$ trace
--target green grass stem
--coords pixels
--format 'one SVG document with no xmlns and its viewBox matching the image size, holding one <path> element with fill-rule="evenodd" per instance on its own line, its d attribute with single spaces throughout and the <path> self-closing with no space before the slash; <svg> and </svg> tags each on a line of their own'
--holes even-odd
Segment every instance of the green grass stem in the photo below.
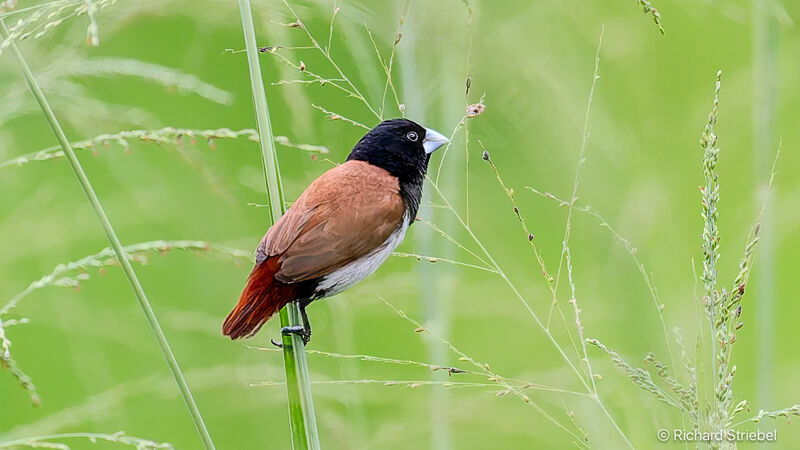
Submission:
<svg viewBox="0 0 800 450">
<path fill-rule="evenodd" d="M 252 14 L 249 0 L 239 0 L 239 4 L 251 82 L 254 106 L 256 114 L 265 175 L 267 198 L 271 214 L 271 220 L 274 224 L 285 211 L 285 205 L 277 157 L 273 141 L 267 101 L 260 68 Z M 306 356 L 302 339 L 297 335 L 282 336 L 284 362 L 287 384 L 289 415 L 293 448 L 298 449 L 319 449 L 320 445 L 315 416 Z M 300 325 L 300 315 L 298 306 L 292 302 L 280 310 L 280 326 Z"/>
<path fill-rule="evenodd" d="M 779 90 L 781 79 L 779 68 L 780 42 L 780 26 L 772 9 L 777 6 L 766 0 L 752 0 L 752 22 L 753 110 L 752 114 L 754 167 L 761 202 L 766 205 L 773 194 L 767 176 L 772 156 L 771 152 L 779 138 L 776 124 L 780 123 L 779 107 L 780 103 Z M 764 233 L 759 244 L 759 279 L 755 286 L 755 328 L 755 344 L 758 357 L 756 367 L 756 398 L 760 404 L 770 405 L 777 399 L 773 397 L 776 353 L 775 330 L 777 303 L 777 245 L 773 233 Z M 775 221 L 771 208 L 767 207 L 760 220 L 764 230 L 772 230 Z"/>
<path fill-rule="evenodd" d="M 214 445 L 182 372 L 143 289 L 125 252 L 92 186 L 45 96 L 38 84 L 14 40 L 10 40 L 9 50 L 16 60 L 31 91 L 54 133 L 107 237 L 122 268 L 126 275 L 148 323 L 154 333 L 159 346 L 180 391 L 182 397 L 188 409 L 202 441 L 206 449 L 214 449 Z M 4 21 L 0 18 L 0 35 L 7 37 L 9 33 Z"/>
</svg>

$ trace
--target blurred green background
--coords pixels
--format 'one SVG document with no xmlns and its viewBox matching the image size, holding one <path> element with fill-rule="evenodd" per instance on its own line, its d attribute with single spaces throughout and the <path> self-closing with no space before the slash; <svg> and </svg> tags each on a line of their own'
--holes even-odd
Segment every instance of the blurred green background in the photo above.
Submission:
<svg viewBox="0 0 800 450">
<path fill-rule="evenodd" d="M 800 243 L 800 181 L 796 176 L 800 138 L 800 3 L 789 1 L 656 1 L 667 33 L 663 36 L 635 2 L 410 1 L 392 75 L 408 117 L 450 135 L 468 105 L 485 96 L 486 112 L 470 121 L 466 162 L 463 129 L 454 140 L 442 170 L 442 189 L 541 318 L 548 316 L 552 299 L 512 208 L 481 155 L 483 143 L 515 196 L 551 272 L 557 269 L 567 210 L 524 189 L 526 185 L 570 199 L 600 30 L 605 27 L 577 204 L 590 204 L 638 249 L 637 256 L 655 278 L 668 330 L 679 326 L 691 354 L 700 325 L 692 261 L 700 268 L 701 131 L 711 106 L 715 73 L 724 70 L 719 123 L 722 251 L 719 280 L 729 286 L 761 204 L 775 151 L 783 146 L 735 350 L 737 399 L 750 399 L 753 411 L 780 409 L 800 402 L 795 274 Z M 72 141 L 128 129 L 255 127 L 245 54 L 225 52 L 244 48 L 237 2 L 139 2 L 117 3 L 99 12 L 100 47 L 86 46 L 87 17 L 72 18 L 39 39 L 20 44 Z M 49 286 L 24 299 L 9 318 L 29 318 L 31 323 L 7 328 L 15 358 L 36 384 L 43 403 L 36 408 L 7 371 L 0 371 L 0 440 L 57 432 L 118 430 L 185 448 L 200 448 L 200 441 L 122 272 L 111 266 L 102 277 L 93 269 L 79 290 Z M 382 304 L 381 296 L 501 375 L 578 391 L 580 384 L 520 302 L 497 275 L 465 268 L 392 257 L 374 276 L 345 293 L 309 308 L 315 334 L 309 348 L 345 354 L 365 354 L 468 368 L 463 361 Z M 444 374 L 417 367 L 308 355 L 323 448 L 571 448 L 572 438 L 512 394 L 498 398 L 495 388 L 442 388 L 330 383 L 335 380 L 483 381 L 477 376 Z M 251 387 L 251 383 L 284 381 L 281 353 L 259 351 L 221 337 L 220 324 L 238 297 L 251 263 L 236 264 L 228 257 L 175 251 L 135 266 L 219 449 L 290 448 L 284 386 Z M 78 154 L 124 244 L 164 239 L 198 239 L 251 251 L 268 226 L 268 210 L 250 205 L 265 202 L 259 145 L 242 138 L 175 146 L 133 142 L 129 152 L 114 144 Z M 100 251 L 108 244 L 65 159 L 0 168 L 0 305 L 57 266 Z M 664 334 L 646 284 L 623 245 L 593 218 L 576 212 L 570 241 L 577 295 L 586 336 L 598 338 L 638 366 L 649 350 L 667 362 Z M 327 146 L 331 153 L 314 159 L 302 149 L 278 147 L 287 198 L 293 201 L 316 176 L 344 158 L 364 130 L 326 117 L 312 103 L 371 126 L 378 122 L 363 104 L 326 85 L 266 86 L 274 132 L 295 142 Z M 364 27 L 371 29 L 383 57 L 388 59 L 403 9 L 400 1 L 339 1 L 332 50 L 333 58 L 373 105 L 380 104 L 385 78 Z M 656 429 L 681 427 L 680 415 L 637 388 L 598 351 L 589 349 L 600 393 L 615 420 L 638 448 L 671 448 L 656 441 Z M 24 84 L 12 56 L 0 54 L 0 162 L 56 144 Z M 579 396 L 535 391 L 532 400 L 572 430 L 569 411 L 595 448 L 622 448 L 623 442 L 594 402 Z M 302 30 L 280 26 L 294 20 L 280 0 L 253 1 L 259 45 L 306 46 Z M 398 250 L 475 262 L 422 223 L 416 225 Z M 304 0 L 291 2 L 311 33 L 326 43 L 333 2 Z M 283 49 L 278 52 L 326 77 L 339 76 L 317 51 Z M 266 83 L 308 77 L 269 54 L 260 55 Z M 445 210 L 424 206 L 419 213 L 474 249 L 468 235 Z M 800 439 L 799 427 L 768 419 L 759 427 L 779 430 L 777 448 L 789 448 Z M 577 366 L 578 362 L 556 309 L 552 331 Z M 264 346 L 279 333 L 275 319 L 245 345 Z M 575 335 L 566 277 L 558 290 L 569 331 Z M 105 444 L 70 441 L 77 448 L 107 448 Z M 466 75 L 473 80 L 468 100 L 463 97 Z M 390 94 L 386 117 L 398 114 Z M 429 202 L 442 202 L 427 188 Z"/>
</svg>

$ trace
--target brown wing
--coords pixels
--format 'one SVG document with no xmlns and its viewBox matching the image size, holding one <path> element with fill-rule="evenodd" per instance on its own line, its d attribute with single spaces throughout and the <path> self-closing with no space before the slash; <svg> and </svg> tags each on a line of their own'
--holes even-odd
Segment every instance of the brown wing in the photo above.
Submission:
<svg viewBox="0 0 800 450">
<path fill-rule="evenodd" d="M 267 233 L 262 240 L 257 252 L 257 264 L 273 256 L 279 255 L 280 268 L 274 276 L 276 280 L 285 283 L 294 283 L 326 275 L 366 254 L 382 244 L 401 223 L 405 209 L 399 190 L 398 180 L 383 169 L 361 161 L 349 161 L 326 172 L 311 184 L 285 214 Z"/>
</svg>

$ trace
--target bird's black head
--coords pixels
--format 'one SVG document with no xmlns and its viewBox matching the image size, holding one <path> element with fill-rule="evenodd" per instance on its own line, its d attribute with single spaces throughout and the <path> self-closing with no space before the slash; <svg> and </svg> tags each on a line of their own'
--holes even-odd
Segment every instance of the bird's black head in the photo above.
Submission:
<svg viewBox="0 0 800 450">
<path fill-rule="evenodd" d="M 404 119 L 393 119 L 384 121 L 364 135 L 351 152 L 347 159 L 364 161 L 386 170 L 391 174 L 399 179 L 401 186 L 409 184 L 421 185 L 426 172 L 431 153 L 448 142 L 447 138 L 435 131 L 425 128 L 410 120 Z"/>
</svg>

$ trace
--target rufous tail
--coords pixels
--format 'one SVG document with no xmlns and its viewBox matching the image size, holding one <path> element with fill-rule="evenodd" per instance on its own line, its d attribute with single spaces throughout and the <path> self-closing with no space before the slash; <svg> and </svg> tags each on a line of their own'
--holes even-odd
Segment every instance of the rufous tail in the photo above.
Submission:
<svg viewBox="0 0 800 450">
<path fill-rule="evenodd" d="M 233 339 L 252 336 L 259 331 L 265 322 L 285 305 L 294 299 L 295 293 L 295 287 L 275 280 L 274 275 L 279 270 L 278 257 L 272 257 L 255 266 L 248 278 L 247 283 L 240 297 L 238 303 L 225 319 L 222 330 L 223 334 Z"/>
</svg>

